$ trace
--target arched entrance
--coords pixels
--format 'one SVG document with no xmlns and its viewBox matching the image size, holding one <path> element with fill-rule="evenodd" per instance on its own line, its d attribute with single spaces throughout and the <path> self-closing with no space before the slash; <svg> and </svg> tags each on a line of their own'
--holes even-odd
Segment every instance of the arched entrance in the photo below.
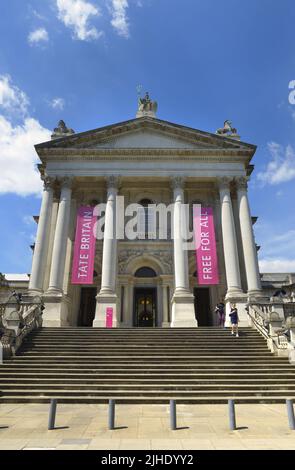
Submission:
<svg viewBox="0 0 295 470">
<path fill-rule="evenodd" d="M 134 275 L 135 278 L 142 280 L 145 285 L 138 285 L 134 287 L 134 301 L 133 324 L 134 327 L 157 327 L 157 287 L 153 287 L 149 285 L 149 280 L 153 281 L 152 280 L 157 277 L 156 271 L 149 267 L 145 266 L 138 269 L 137 270 Z"/>
</svg>

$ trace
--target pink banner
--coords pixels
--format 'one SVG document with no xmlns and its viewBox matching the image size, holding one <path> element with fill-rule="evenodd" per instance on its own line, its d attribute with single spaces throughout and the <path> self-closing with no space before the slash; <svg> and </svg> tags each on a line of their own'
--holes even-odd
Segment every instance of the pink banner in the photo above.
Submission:
<svg viewBox="0 0 295 470">
<path fill-rule="evenodd" d="M 106 328 L 112 328 L 113 324 L 113 308 L 111 307 L 107 307 L 106 310 Z"/>
<path fill-rule="evenodd" d="M 72 284 L 92 284 L 93 282 L 94 261 L 95 255 L 95 244 L 96 240 L 93 233 L 94 225 L 96 221 L 96 216 L 93 215 L 93 208 L 88 206 L 81 206 L 78 210 L 74 248 L 74 253 L 72 269 Z"/>
<path fill-rule="evenodd" d="M 196 251 L 196 258 L 198 282 L 199 285 L 214 285 L 219 284 L 218 265 L 215 234 L 213 211 L 212 207 L 202 207 L 199 205 L 194 205 L 194 235 Z"/>
</svg>

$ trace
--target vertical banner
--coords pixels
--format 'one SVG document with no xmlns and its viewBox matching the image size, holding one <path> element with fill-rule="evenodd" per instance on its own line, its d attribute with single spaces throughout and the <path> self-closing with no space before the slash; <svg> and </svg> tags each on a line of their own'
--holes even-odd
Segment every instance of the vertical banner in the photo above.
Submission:
<svg viewBox="0 0 295 470">
<path fill-rule="evenodd" d="M 107 307 L 106 310 L 106 328 L 112 328 L 113 324 L 113 308 L 111 307 Z"/>
<path fill-rule="evenodd" d="M 199 285 L 215 285 L 219 283 L 218 266 L 217 254 L 213 212 L 213 207 L 202 207 L 199 205 L 194 205 L 193 210 L 194 240 L 195 240 L 196 258 L 198 282 Z"/>
<path fill-rule="evenodd" d="M 96 220 L 96 216 L 93 215 L 93 208 L 88 206 L 82 206 L 78 209 L 74 249 L 74 253 L 72 269 L 72 284 L 92 284 L 93 282 L 94 261 L 95 255 L 95 244 L 96 240 L 93 231 Z"/>
</svg>

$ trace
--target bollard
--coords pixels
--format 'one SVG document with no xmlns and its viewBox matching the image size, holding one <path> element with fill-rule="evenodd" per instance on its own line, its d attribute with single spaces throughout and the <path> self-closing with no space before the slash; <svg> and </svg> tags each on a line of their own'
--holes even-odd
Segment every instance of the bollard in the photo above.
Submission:
<svg viewBox="0 0 295 470">
<path fill-rule="evenodd" d="M 56 409 L 57 407 L 57 400 L 55 399 L 51 399 L 50 404 L 49 415 L 48 426 L 48 430 L 53 430 L 55 427 Z"/>
<path fill-rule="evenodd" d="M 295 430 L 295 421 L 293 404 L 293 400 L 290 399 L 286 399 L 287 413 L 288 415 L 289 427 L 291 430 Z"/>
<path fill-rule="evenodd" d="M 111 399 L 109 401 L 109 407 L 108 424 L 109 430 L 114 430 L 115 428 L 115 400 Z"/>
<path fill-rule="evenodd" d="M 170 426 L 171 430 L 176 430 L 177 428 L 177 424 L 176 407 L 176 401 L 174 400 L 170 400 Z"/>
<path fill-rule="evenodd" d="M 236 430 L 236 423 L 235 408 L 235 404 L 234 400 L 230 399 L 229 401 L 228 399 L 229 418 L 229 424 L 230 430 Z"/>
</svg>

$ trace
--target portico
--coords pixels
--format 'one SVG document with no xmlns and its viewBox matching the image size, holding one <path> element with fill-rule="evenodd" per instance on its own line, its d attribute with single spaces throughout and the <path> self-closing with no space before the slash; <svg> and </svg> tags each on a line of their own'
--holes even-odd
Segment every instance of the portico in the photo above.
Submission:
<svg viewBox="0 0 295 470">
<path fill-rule="evenodd" d="M 106 309 L 111 308 L 113 313 L 113 327 L 141 326 L 156 327 L 194 327 L 198 325 L 196 291 L 206 304 L 208 325 L 216 323 L 214 306 L 222 298 L 238 304 L 241 324 L 248 322 L 243 308 L 248 296 L 261 295 L 257 255 L 247 194 L 247 183 L 253 168 L 250 163 L 256 147 L 242 142 L 237 135 L 222 136 L 170 123 L 145 114 L 132 120 L 77 134 L 63 126 L 56 129 L 52 140 L 35 146 L 41 160 L 40 171 L 44 186 L 29 288 L 31 292 L 43 295 L 45 300 L 44 326 L 80 325 L 94 317 L 92 327 L 106 327 Z M 183 250 L 180 229 L 192 215 L 182 213 L 181 204 L 197 204 L 213 208 L 219 275 L 218 285 L 199 286 L 196 270 L 195 250 Z M 78 208 L 83 205 L 94 207 L 101 203 L 105 204 L 103 239 L 96 239 L 93 283 L 89 285 L 73 285 L 71 279 L 77 212 Z M 173 216 L 168 226 L 168 238 L 159 238 L 159 220 L 153 228 L 154 234 L 146 233 L 137 239 L 128 239 L 123 227 L 130 219 L 122 210 L 118 196 L 124 197 L 124 207 L 136 203 L 142 205 L 144 217 L 149 217 L 148 206 L 158 204 L 173 205 Z M 206 321 L 205 310 L 202 322 Z M 89 307 L 85 308 L 86 297 Z"/>
</svg>

